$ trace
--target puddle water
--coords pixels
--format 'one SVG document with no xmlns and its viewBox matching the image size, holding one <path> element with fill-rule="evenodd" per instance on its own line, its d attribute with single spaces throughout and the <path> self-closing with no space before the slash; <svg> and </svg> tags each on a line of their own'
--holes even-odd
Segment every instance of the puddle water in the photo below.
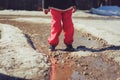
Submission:
<svg viewBox="0 0 120 80">
<path fill-rule="evenodd" d="M 106 59 L 106 57 L 101 55 L 102 56 L 93 57 L 91 56 L 79 58 L 77 57 L 76 59 L 71 57 L 69 57 L 69 61 L 65 60 L 66 59 L 64 54 L 63 56 L 62 54 L 62 56 L 64 63 L 60 63 L 60 61 L 58 64 L 57 59 L 58 61 L 57 57 L 51 58 L 51 64 L 52 62 L 51 69 L 51 79 L 49 80 L 115 80 L 120 77 L 119 74 L 120 76 L 120 68 L 118 64 L 110 60 Z"/>
<path fill-rule="evenodd" d="M 51 65 L 51 69 L 50 80 L 115 80 L 120 77 L 120 66 L 116 63 L 111 60 L 108 60 L 105 56 L 97 54 L 99 56 L 93 57 L 92 56 L 86 57 L 79 57 L 69 56 L 70 52 L 66 52 L 58 50 L 58 51 L 53 52 L 51 56 L 50 54 Z M 32 40 L 36 48 L 41 52 L 46 54 L 50 53 L 48 51 L 48 45 L 47 40 L 50 30 L 49 28 L 48 30 L 49 24 L 37 24 L 21 22 L 11 21 L 3 21 L 1 20 L 0 22 L 3 23 L 10 24 L 19 27 L 22 31 L 23 29 L 24 33 L 28 34 Z M 107 43 L 103 40 L 95 37 L 89 34 L 85 34 L 80 32 L 76 30 L 75 33 L 74 40 L 75 40 L 73 45 L 75 48 L 82 45 L 87 47 L 90 48 L 99 48 L 107 46 Z M 57 48 L 58 49 L 63 49 L 63 42 L 62 44 L 60 43 Z M 34 34 L 39 34 L 36 36 L 32 34 Z M 43 34 L 45 35 L 40 35 Z M 64 38 L 59 38 L 62 39 Z M 62 41 L 64 40 L 59 40 Z"/>
<path fill-rule="evenodd" d="M 58 54 L 58 56 L 53 56 L 55 57 L 51 56 L 50 58 L 51 64 L 51 79 L 49 80 L 68 80 L 68 77 L 69 79 L 72 73 L 72 69 L 73 69 L 71 65 L 73 63 L 71 61 L 67 60 L 65 60 L 65 56 L 68 54 Z M 58 57 L 61 56 L 61 58 Z M 53 54 L 55 54 L 54 52 Z M 70 64 L 70 62 L 71 62 L 71 63 Z"/>
<path fill-rule="evenodd" d="M 85 80 L 85 76 L 81 75 L 78 71 L 73 71 L 73 72 L 70 79 L 68 80 Z"/>
</svg>

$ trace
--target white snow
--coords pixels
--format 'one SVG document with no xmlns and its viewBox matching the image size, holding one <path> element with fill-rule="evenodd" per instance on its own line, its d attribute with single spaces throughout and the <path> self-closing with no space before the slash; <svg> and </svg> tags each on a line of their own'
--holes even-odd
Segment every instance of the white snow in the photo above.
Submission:
<svg viewBox="0 0 120 80">
<path fill-rule="evenodd" d="M 73 18 L 73 21 L 76 29 L 81 30 L 84 32 L 87 32 L 92 34 L 93 35 L 103 39 L 107 41 L 109 43 L 107 44 L 120 45 L 120 36 L 119 38 L 120 34 L 120 29 L 119 24 L 120 26 L 120 20 L 115 20 L 115 18 L 120 18 L 118 17 L 114 17 L 113 16 L 114 20 L 110 19 L 112 20 L 109 20 L 110 17 L 104 16 L 104 17 L 103 19 L 103 16 L 100 16 L 87 13 L 84 11 L 78 11 L 72 15 L 74 16 L 72 17 L 80 17 L 76 19 L 77 18 Z M 50 13 L 47 15 L 44 14 L 43 12 L 39 11 L 20 11 L 6 10 L 2 10 L 1 12 L 0 10 L 0 15 L 24 15 L 28 16 L 31 15 L 31 17 L 27 17 L 29 18 L 21 17 L 23 18 L 19 17 L 21 18 L 12 19 L 10 20 L 14 20 L 22 22 L 26 22 L 41 23 L 49 23 L 49 25 L 51 21 L 50 18 Z M 97 21 L 97 19 L 93 20 L 92 19 L 86 20 L 88 19 L 81 19 L 84 18 L 88 18 L 86 17 L 96 18 L 94 17 L 100 18 L 102 19 L 98 19 Z M 32 17 L 33 16 L 49 16 L 49 18 L 45 17 L 46 18 L 38 17 L 40 18 L 34 17 Z M 108 18 L 108 19 L 103 20 L 105 19 L 104 18 Z"/>
<path fill-rule="evenodd" d="M 19 15 L 19 16 L 23 15 L 30 16 L 28 15 L 35 16 L 46 16 L 48 15 L 44 15 L 43 12 L 39 11 L 29 11 L 21 10 L 23 11 L 19 10 L 1 10 L 0 13 L 0 15 Z"/>
<path fill-rule="evenodd" d="M 101 20 L 90 20 L 82 19 L 78 18 L 80 19 L 73 18 L 73 21 L 76 29 L 79 30 L 83 31 L 84 32 L 90 33 L 95 36 L 103 39 L 107 41 L 109 45 L 110 44 L 115 45 L 120 45 L 120 36 L 119 38 L 120 34 L 120 29 L 119 24 L 120 26 L 120 21 L 118 20 L 103 20 L 105 19 Z M 41 23 L 49 23 L 49 25 L 51 21 L 50 18 L 35 18 L 29 17 L 31 18 L 20 18 L 12 19 L 10 20 L 15 20 L 21 22 L 26 22 Z M 77 13 L 73 15 L 75 16 L 78 16 L 79 12 L 76 12 Z M 87 14 L 84 14 L 84 16 L 80 14 L 79 16 L 83 17 Z"/>
<path fill-rule="evenodd" d="M 97 9 L 93 8 L 91 10 L 92 13 L 105 16 L 120 16 L 120 7 L 116 6 L 102 6 L 98 8 Z"/>
<path fill-rule="evenodd" d="M 92 34 L 93 35 L 103 39 L 107 41 L 109 45 L 110 44 L 115 45 L 120 45 L 120 31 L 119 33 L 120 29 L 120 20 L 115 20 L 115 18 L 120 18 L 118 17 L 114 17 L 113 16 L 114 20 L 110 19 L 112 20 L 109 20 L 110 17 L 104 16 L 105 17 L 96 15 L 86 13 L 83 11 L 78 11 L 72 15 L 74 16 L 72 17 L 80 17 L 79 19 L 73 18 L 73 21 L 76 29 L 81 30 L 84 32 L 87 32 Z M 4 11 L 0 11 L 0 15 L 24 15 L 39 16 L 48 16 L 50 17 L 50 13 L 47 15 L 44 14 L 43 12 L 39 11 L 20 11 L 6 10 L 2 10 Z M 49 23 L 49 25 L 51 21 L 50 18 L 43 18 L 41 17 L 37 18 L 33 17 L 28 17 L 30 18 L 20 18 L 12 19 L 10 20 L 14 20 L 22 22 L 26 22 L 41 23 Z M 102 18 L 97 20 L 88 19 L 90 20 L 85 19 L 81 19 L 81 17 L 84 18 L 89 17 L 93 18 L 92 17 L 96 18 L 94 17 Z M 108 18 L 108 19 L 103 20 L 105 19 L 104 18 Z"/>
<path fill-rule="evenodd" d="M 27 39 L 21 30 L 16 27 L 10 25 L 4 24 L 0 24 L 0 32 L 1 30 L 0 36 L 1 34 L 0 43 L 0 64 L 1 62 L 0 67 L 1 67 L 0 69 L 0 73 L 2 73 L 8 75 L 19 77 L 23 78 L 30 79 L 34 78 L 34 75 L 37 75 L 42 76 L 40 77 L 44 79 L 48 76 L 44 77 L 50 72 L 45 71 L 48 70 L 49 70 L 50 64 L 48 64 L 48 59 L 46 55 L 38 52 L 32 48 L 30 44 L 27 41 Z"/>
<path fill-rule="evenodd" d="M 109 45 L 110 44 L 115 45 L 120 45 L 120 26 L 119 28 L 120 24 L 120 21 L 118 20 L 74 20 L 75 28 L 79 30 L 82 30 L 83 32 L 87 32 L 92 34 L 93 35 L 103 39 L 107 41 Z"/>
<path fill-rule="evenodd" d="M 11 43 L 17 45 L 18 45 L 22 44 L 21 43 L 26 45 L 26 41 L 27 42 L 25 38 L 21 38 L 26 36 L 22 34 L 24 33 L 17 28 L 10 25 L 4 24 L 0 24 L 0 29 L 2 32 L 1 33 L 1 37 L 0 42 L 9 43 L 13 42 Z"/>
<path fill-rule="evenodd" d="M 23 11 L 19 10 L 21 11 L 17 10 L 1 10 L 0 13 L 0 15 L 7 15 L 5 16 L 10 15 L 26 16 L 50 16 L 50 13 L 49 13 L 46 15 L 41 11 L 27 11 L 23 10 L 25 11 L 21 10 Z M 85 17 L 102 17 L 102 16 L 86 13 L 89 11 L 81 11 L 79 10 L 77 11 L 73 14 L 73 17 L 82 17 L 80 16 Z M 107 16 L 106 15 L 106 17 L 107 17 Z"/>
</svg>

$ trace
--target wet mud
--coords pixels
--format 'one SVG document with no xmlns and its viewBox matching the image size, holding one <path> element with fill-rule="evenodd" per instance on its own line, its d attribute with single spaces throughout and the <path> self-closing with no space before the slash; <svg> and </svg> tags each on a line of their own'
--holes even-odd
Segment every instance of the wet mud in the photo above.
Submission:
<svg viewBox="0 0 120 80">
<path fill-rule="evenodd" d="M 56 51 L 50 52 L 52 51 L 48 51 L 49 45 L 47 41 L 48 37 L 50 33 L 50 24 L 42 23 L 37 24 L 37 23 L 22 22 L 12 21 L 14 20 L 9 20 L 6 18 L 0 20 L 0 23 L 9 24 L 19 28 L 20 29 L 26 34 L 26 37 L 30 39 L 32 46 L 35 49 L 42 53 L 44 53 L 48 55 L 51 62 L 51 69 L 50 80 L 119 80 L 120 78 L 120 66 L 115 62 L 111 59 L 108 59 L 107 56 L 104 55 L 104 51 L 107 51 L 107 49 L 106 49 L 102 51 L 98 51 L 101 49 L 107 48 L 111 46 L 112 45 L 108 45 L 106 41 L 100 38 L 93 36 L 89 33 L 85 33 L 75 30 L 75 33 L 73 46 L 77 49 L 76 52 L 82 51 L 84 52 L 86 51 L 91 52 L 95 55 L 87 56 L 71 56 L 72 52 L 61 51 L 65 48 L 65 46 L 63 42 L 63 34 L 61 34 L 60 38 L 60 42 L 56 49 Z M 89 43 L 94 43 L 94 45 L 93 46 L 88 44 L 89 45 L 85 45 L 82 43 L 83 41 Z M 111 51 L 115 49 L 110 49 Z M 95 51 L 92 51 L 93 50 Z"/>
</svg>

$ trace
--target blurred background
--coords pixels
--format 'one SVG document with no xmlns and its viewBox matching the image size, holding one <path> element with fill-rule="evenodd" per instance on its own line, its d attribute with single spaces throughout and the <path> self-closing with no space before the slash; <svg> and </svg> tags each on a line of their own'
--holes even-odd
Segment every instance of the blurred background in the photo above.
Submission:
<svg viewBox="0 0 120 80">
<path fill-rule="evenodd" d="M 8 9 L 19 10 L 42 10 L 42 0 L 0 0 L 0 10 Z M 108 5 L 106 6 L 111 5 L 113 5 L 120 6 L 120 0 L 76 0 L 77 5 L 77 9 L 82 10 L 88 10 L 92 8 L 97 8 L 98 7 Z"/>
</svg>

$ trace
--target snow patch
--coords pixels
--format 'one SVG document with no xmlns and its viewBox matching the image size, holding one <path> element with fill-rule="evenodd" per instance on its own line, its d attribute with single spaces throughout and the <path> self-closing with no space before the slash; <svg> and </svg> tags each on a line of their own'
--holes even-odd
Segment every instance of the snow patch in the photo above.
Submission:
<svg viewBox="0 0 120 80">
<path fill-rule="evenodd" d="M 110 44 L 115 45 L 120 45 L 120 40 L 119 35 L 120 37 L 120 31 L 119 24 L 120 26 L 120 21 L 116 20 L 74 20 L 74 24 L 76 29 L 86 33 L 86 32 L 92 34 L 93 36 L 97 36 L 95 37 L 101 38 L 107 41 L 109 45 Z"/>
<path fill-rule="evenodd" d="M 20 30 L 16 27 L 9 25 L 3 24 L 5 25 L 1 24 L 0 23 L 1 37 L 0 42 L 9 43 L 17 45 L 21 45 L 21 43 L 25 45 L 27 45 L 27 43 L 25 42 L 27 42 L 26 38 L 22 38 L 24 37 L 25 37 L 25 36 L 21 30 Z"/>
<path fill-rule="evenodd" d="M 91 10 L 92 13 L 105 16 L 120 16 L 120 7 L 116 6 L 102 6 L 98 8 L 97 9 L 93 8 Z"/>
<path fill-rule="evenodd" d="M 32 16 L 49 16 L 47 15 L 43 15 L 45 14 L 41 11 L 32 11 L 20 10 L 1 10 L 0 13 L 0 15 L 21 15 L 19 16 L 24 15 L 29 16 L 27 15 Z"/>
<path fill-rule="evenodd" d="M 40 53 L 35 50 L 29 45 L 25 36 L 21 30 L 20 30 L 16 27 L 9 25 L 4 24 L 0 24 L 1 37 L 0 42 L 0 73 L 12 76 L 16 76 L 12 78 L 14 79 L 12 80 L 17 79 L 17 77 L 25 79 L 33 79 L 38 78 L 42 80 L 47 80 L 49 79 L 49 75 L 50 63 L 48 59 L 47 55 Z"/>
</svg>

